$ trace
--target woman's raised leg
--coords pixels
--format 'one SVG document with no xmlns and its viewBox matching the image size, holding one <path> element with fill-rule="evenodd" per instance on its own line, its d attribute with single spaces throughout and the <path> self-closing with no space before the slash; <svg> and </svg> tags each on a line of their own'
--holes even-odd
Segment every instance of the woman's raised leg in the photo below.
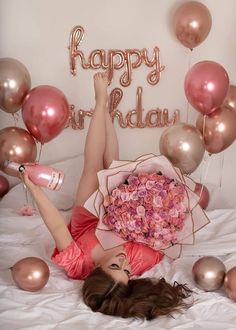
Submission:
<svg viewBox="0 0 236 330">
<path fill-rule="evenodd" d="M 108 168 L 112 162 L 114 160 L 118 160 L 119 158 L 119 146 L 117 137 L 116 133 L 111 117 L 109 113 L 109 109 L 107 107 L 105 116 L 106 136 L 106 140 L 104 156 L 103 160 L 104 166 L 104 168 Z"/>
<path fill-rule="evenodd" d="M 76 204 L 83 206 L 85 202 L 89 197 L 98 187 L 97 172 L 104 168 L 104 164 L 103 162 L 106 144 L 106 128 L 105 121 L 107 109 L 107 104 L 108 98 L 107 91 L 108 81 L 106 73 L 96 73 L 94 76 L 94 80 L 95 98 L 96 102 L 94 111 L 92 116 L 87 135 L 85 144 L 84 155 L 84 166 L 81 178 L 78 187 L 76 197 Z"/>
</svg>

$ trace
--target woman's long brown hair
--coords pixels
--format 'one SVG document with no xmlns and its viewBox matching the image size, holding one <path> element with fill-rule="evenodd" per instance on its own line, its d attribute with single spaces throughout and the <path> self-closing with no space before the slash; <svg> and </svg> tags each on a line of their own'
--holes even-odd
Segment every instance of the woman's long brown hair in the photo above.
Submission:
<svg viewBox="0 0 236 330">
<path fill-rule="evenodd" d="M 166 282 L 164 278 L 157 280 L 146 278 L 129 280 L 127 285 L 120 283 L 115 284 L 115 282 L 112 277 L 107 274 L 100 268 L 96 268 L 85 280 L 82 291 L 84 302 L 95 312 L 99 312 L 110 315 L 119 316 L 125 318 L 132 317 L 145 318 L 149 320 L 153 319 L 161 315 L 171 315 L 172 312 L 177 311 L 181 311 L 191 306 L 191 304 L 184 302 L 184 299 L 190 296 L 192 291 L 184 284 L 180 284 L 176 282 L 172 285 Z"/>
</svg>

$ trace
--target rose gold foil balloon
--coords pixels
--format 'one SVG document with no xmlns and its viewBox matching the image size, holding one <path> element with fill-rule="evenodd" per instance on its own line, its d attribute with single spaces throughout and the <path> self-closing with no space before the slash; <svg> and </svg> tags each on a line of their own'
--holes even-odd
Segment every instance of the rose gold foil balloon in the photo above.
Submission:
<svg viewBox="0 0 236 330">
<path fill-rule="evenodd" d="M 15 59 L 11 58 L 1 58 L 0 61 L 0 108 L 8 113 L 13 113 L 17 112 L 20 108 L 23 102 L 24 98 L 30 89 L 31 85 L 31 79 L 28 71 L 26 67 L 22 63 Z"/>
<path fill-rule="evenodd" d="M 208 114 L 212 112 L 217 108 L 221 106 L 227 94 L 229 86 L 229 78 L 227 73 L 225 69 L 219 64 L 215 62 L 211 61 L 203 61 L 197 63 L 190 68 L 186 75 L 184 83 L 184 88 L 186 97 L 191 105 L 198 111 L 203 114 Z"/>
<path fill-rule="evenodd" d="M 4 176 L 0 175 L 0 198 L 2 198 L 9 190 L 9 188 L 10 186 L 8 181 Z"/>
<path fill-rule="evenodd" d="M 32 89 L 27 95 L 23 103 L 22 108 L 22 112 L 23 120 L 26 126 L 30 133 L 34 136 L 36 140 L 40 141 L 42 144 L 51 140 L 59 134 L 65 127 L 68 120 L 70 111 L 68 102 L 64 94 L 57 88 L 52 86 L 43 85 Z"/>
<path fill-rule="evenodd" d="M 236 137 L 236 112 L 226 107 L 222 106 L 207 116 L 200 115 L 197 119 L 196 126 L 200 131 L 204 137 L 205 147 L 208 152 L 212 154 L 214 153 L 218 153 L 224 150 L 228 147 L 235 141 Z"/>
<path fill-rule="evenodd" d="M 24 129 L 16 127 L 8 127 L 0 130 L 0 169 L 4 171 L 7 174 L 14 176 L 18 176 L 20 174 L 15 171 L 8 169 L 4 169 L 3 166 L 4 161 L 7 160 L 13 161 L 18 163 L 22 163 L 31 162 L 35 161 L 37 154 L 37 147 L 35 141 L 28 131 Z"/>
<path fill-rule="evenodd" d="M 173 22 L 175 34 L 178 39 L 183 45 L 192 50 L 194 48 L 204 41 L 209 33 L 211 28 L 212 22 L 211 14 L 206 6 L 199 2 L 194 1 L 190 1 L 183 4 L 179 7 L 175 13 L 173 18 Z"/>
<path fill-rule="evenodd" d="M 191 173 L 198 167 L 202 160 L 204 153 L 205 149 L 203 139 L 201 134 L 196 127 L 183 123 L 178 123 L 174 125 L 167 128 L 162 134 L 160 140 L 159 146 L 161 154 L 165 156 L 170 160 L 172 164 L 180 169 L 184 173 Z"/>
<path fill-rule="evenodd" d="M 211 256 L 205 256 L 196 261 L 193 266 L 192 271 L 193 276 L 194 280 L 199 288 L 204 290 L 207 291 L 213 291 L 218 289 L 223 285 L 226 269 L 224 265 L 221 261 L 221 260 L 215 257 Z"/>
<path fill-rule="evenodd" d="M 227 271 L 227 272 L 225 276 L 224 283 L 224 288 L 226 293 L 229 298 L 236 302 L 236 266 Z"/>
<path fill-rule="evenodd" d="M 197 182 L 194 191 L 194 193 L 198 195 L 200 197 L 199 201 L 199 205 L 203 208 L 201 209 L 206 209 L 208 205 L 210 196 L 209 193 L 209 192 L 206 186 L 202 184 L 198 183 Z"/>
<path fill-rule="evenodd" d="M 224 101 L 223 106 L 224 106 L 236 111 L 236 86 L 232 85 L 230 85 L 229 88 L 228 92 Z"/>
<path fill-rule="evenodd" d="M 48 281 L 49 277 L 49 268 L 47 264 L 41 259 L 36 257 L 28 257 L 23 259 L 22 259 L 16 263 L 11 268 L 12 277 L 14 281 L 18 287 L 24 290 L 33 292 L 41 289 L 45 286 Z"/>
</svg>

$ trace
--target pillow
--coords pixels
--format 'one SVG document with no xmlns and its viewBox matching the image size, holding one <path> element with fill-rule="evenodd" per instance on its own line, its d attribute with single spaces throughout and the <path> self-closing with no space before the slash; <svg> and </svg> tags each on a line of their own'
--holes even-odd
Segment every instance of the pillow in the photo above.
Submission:
<svg viewBox="0 0 236 330">
<path fill-rule="evenodd" d="M 78 156 L 70 158 L 69 159 L 52 164 L 48 165 L 50 166 L 63 171 L 65 175 L 64 181 L 59 191 L 55 191 L 44 188 L 43 189 L 49 198 L 53 203 L 59 210 L 66 210 L 71 209 L 73 205 L 78 184 L 83 168 L 83 155 L 78 155 Z M 24 206 L 24 204 L 27 204 L 26 195 L 22 182 L 15 186 L 4 196 L 0 202 L 0 208 L 12 208 L 18 210 Z"/>
</svg>

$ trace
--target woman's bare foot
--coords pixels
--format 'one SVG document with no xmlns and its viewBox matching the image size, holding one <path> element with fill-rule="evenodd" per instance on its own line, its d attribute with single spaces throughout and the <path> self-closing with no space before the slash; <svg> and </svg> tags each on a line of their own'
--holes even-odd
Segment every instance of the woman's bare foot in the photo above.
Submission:
<svg viewBox="0 0 236 330">
<path fill-rule="evenodd" d="M 99 72 L 94 75 L 94 84 L 95 96 L 96 104 L 99 105 L 105 106 L 107 105 L 108 97 L 107 89 L 108 85 L 108 76 L 107 72 Z"/>
</svg>

